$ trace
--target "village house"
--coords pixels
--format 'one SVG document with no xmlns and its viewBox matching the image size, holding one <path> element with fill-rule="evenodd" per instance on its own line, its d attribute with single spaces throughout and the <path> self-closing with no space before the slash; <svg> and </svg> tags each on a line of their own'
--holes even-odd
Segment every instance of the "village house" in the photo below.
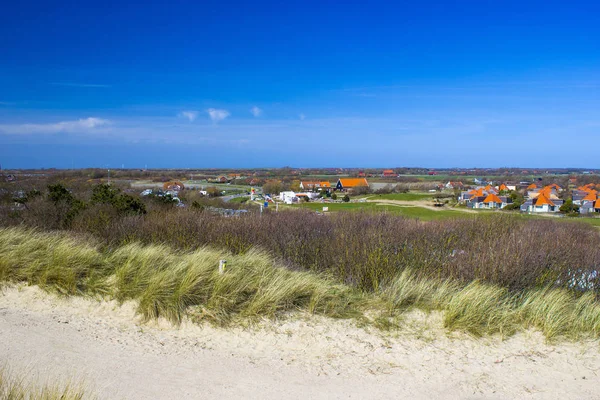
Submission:
<svg viewBox="0 0 600 400">
<path fill-rule="evenodd" d="M 369 186 L 367 180 L 364 178 L 340 178 L 337 183 L 335 188 L 336 190 L 345 191 L 352 190 L 358 188 L 364 187 L 368 188 Z"/>
<path fill-rule="evenodd" d="M 489 185 L 488 186 L 479 188 L 464 192 L 462 192 L 459 198 L 459 202 L 466 202 L 467 207 L 475 209 L 501 209 L 512 203 L 512 199 L 508 196 L 499 196 L 497 189 Z"/>
<path fill-rule="evenodd" d="M 457 182 L 449 181 L 448 183 L 444 185 L 444 188 L 452 190 L 455 189 L 462 189 L 464 186 L 462 182 Z"/>
<path fill-rule="evenodd" d="M 586 184 L 588 185 L 578 187 L 578 188 L 573 190 L 572 192 L 572 196 L 573 204 L 582 206 L 582 203 L 583 199 L 587 197 L 591 192 L 596 192 L 595 185 L 593 184 Z"/>
<path fill-rule="evenodd" d="M 323 181 L 301 181 L 300 184 L 300 188 L 304 190 L 320 190 L 324 188 L 331 188 L 331 184 L 329 182 Z"/>
<path fill-rule="evenodd" d="M 520 206 L 521 211 L 531 213 L 540 213 L 559 212 L 561 207 L 564 203 L 564 200 L 560 199 L 557 194 L 557 187 L 561 188 L 557 185 L 549 185 L 541 189 L 533 188 L 527 192 L 528 199 Z"/>
<path fill-rule="evenodd" d="M 385 169 L 387 170 L 383 170 L 383 172 L 382 176 L 385 177 L 395 177 L 398 175 L 393 171 L 395 170 L 389 169 Z"/>
<path fill-rule="evenodd" d="M 287 191 L 279 193 L 279 200 L 283 201 L 286 204 L 293 204 L 297 203 L 302 199 L 308 200 L 312 200 L 318 198 L 319 194 L 312 192 L 296 193 L 292 191 Z"/>
<path fill-rule="evenodd" d="M 577 189 L 573 191 L 573 203 L 580 206 L 579 210 L 580 214 L 585 214 L 594 213 L 600 212 L 600 200 L 598 196 L 598 191 L 594 188 L 597 187 L 593 184 L 588 184 Z"/>
</svg>

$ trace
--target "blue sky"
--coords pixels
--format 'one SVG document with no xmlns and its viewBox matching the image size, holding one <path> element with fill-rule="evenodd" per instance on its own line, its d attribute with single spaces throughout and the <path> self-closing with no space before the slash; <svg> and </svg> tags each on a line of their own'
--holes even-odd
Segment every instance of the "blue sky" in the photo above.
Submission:
<svg viewBox="0 0 600 400">
<path fill-rule="evenodd" d="M 0 162 L 4 168 L 136 167 L 165 168 L 319 166 L 368 167 L 420 166 L 439 167 L 500 167 L 507 166 L 600 168 L 597 155 L 600 142 L 600 3 L 595 1 L 567 2 L 562 1 L 364 2 L 269 2 L 183 1 L 131 3 L 124 1 L 22 1 L 4 4 L 0 19 Z"/>
</svg>

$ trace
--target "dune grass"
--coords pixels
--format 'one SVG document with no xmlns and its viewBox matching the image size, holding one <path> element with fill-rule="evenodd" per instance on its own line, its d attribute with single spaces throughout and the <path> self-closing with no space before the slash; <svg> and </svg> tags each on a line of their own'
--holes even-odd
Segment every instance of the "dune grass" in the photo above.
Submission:
<svg viewBox="0 0 600 400">
<path fill-rule="evenodd" d="M 84 388 L 80 385 L 76 385 L 69 383 L 63 385 L 57 384 L 35 385 L 21 376 L 9 373 L 5 368 L 0 368 L 0 399 L 9 400 L 75 400 L 90 399 L 94 397 L 86 395 Z"/>
<path fill-rule="evenodd" d="M 147 319 L 164 317 L 178 324 L 186 312 L 196 319 L 208 319 L 213 323 L 224 324 L 238 317 L 273 317 L 278 313 L 299 310 L 334 317 L 350 317 L 356 315 L 364 296 L 357 290 L 312 273 L 277 267 L 271 258 L 260 252 L 251 250 L 239 256 L 204 248 L 191 252 L 176 251 L 164 245 L 143 246 L 135 243 L 120 247 L 113 251 L 101 252 L 99 248 L 63 233 L 47 233 L 16 228 L 0 229 L 0 280 L 12 282 L 26 282 L 67 295 L 106 295 L 121 301 L 134 300 L 139 303 L 138 312 Z M 225 274 L 218 274 L 219 259 L 227 259 L 228 268 Z"/>
<path fill-rule="evenodd" d="M 420 274 L 418 270 L 405 269 L 374 291 L 364 291 L 312 272 L 298 271 L 282 267 L 263 251 L 251 250 L 237 256 L 205 247 L 186 252 L 163 245 L 128 244 L 112 250 L 102 250 L 87 239 L 57 232 L 47 233 L 19 228 L 0 229 L 0 280 L 7 282 L 26 282 L 66 295 L 101 295 L 121 301 L 132 300 L 138 302 L 138 312 L 147 320 L 162 317 L 178 324 L 186 316 L 195 321 L 206 321 L 219 325 L 225 325 L 239 321 L 265 317 L 272 318 L 285 313 L 299 311 L 337 318 L 355 318 L 376 324 L 378 319 L 396 317 L 413 308 L 442 311 L 444 324 L 448 329 L 468 332 L 474 335 L 500 334 L 506 336 L 523 329 L 534 328 L 541 330 L 548 338 L 600 337 L 600 304 L 594 292 L 578 293 L 565 289 L 546 287 L 516 291 L 481 281 L 462 282 L 454 279 L 434 279 Z M 228 269 L 222 275 L 218 271 L 219 259 L 228 259 Z"/>
</svg>

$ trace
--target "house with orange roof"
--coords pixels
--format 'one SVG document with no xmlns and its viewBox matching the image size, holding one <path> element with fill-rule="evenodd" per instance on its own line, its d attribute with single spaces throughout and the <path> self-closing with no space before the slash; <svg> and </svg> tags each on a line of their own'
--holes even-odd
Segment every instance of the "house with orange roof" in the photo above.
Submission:
<svg viewBox="0 0 600 400">
<path fill-rule="evenodd" d="M 596 190 L 590 190 L 583 199 L 580 200 L 580 205 L 579 212 L 582 214 L 586 214 L 596 212 L 600 212 L 600 199 Z"/>
<path fill-rule="evenodd" d="M 337 190 L 344 191 L 359 188 L 369 187 L 368 181 L 364 178 L 340 178 L 337 183 L 335 189 Z"/>
<path fill-rule="evenodd" d="M 466 204 L 467 207 L 477 209 L 498 209 L 503 208 L 512 203 L 512 199 L 508 196 L 499 196 L 495 189 L 490 186 L 488 192 L 488 186 L 484 187 L 480 187 L 468 191 L 462 192 L 458 200 Z"/>
<path fill-rule="evenodd" d="M 383 170 L 383 172 L 382 176 L 385 177 L 395 177 L 398 175 L 393 171 L 395 170 L 389 169 L 385 169 L 387 170 Z"/>
<path fill-rule="evenodd" d="M 560 212 L 560 206 L 564 205 L 564 201 L 556 196 L 552 194 L 551 190 L 548 187 L 548 190 L 541 190 L 533 197 L 531 197 L 521 205 L 521 211 L 531 213 L 545 213 Z"/>
</svg>

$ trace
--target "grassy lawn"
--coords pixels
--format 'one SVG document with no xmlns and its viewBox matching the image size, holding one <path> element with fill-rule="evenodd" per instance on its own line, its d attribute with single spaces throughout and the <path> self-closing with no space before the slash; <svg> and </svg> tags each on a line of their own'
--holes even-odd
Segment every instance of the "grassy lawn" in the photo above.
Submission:
<svg viewBox="0 0 600 400">
<path fill-rule="evenodd" d="M 368 203 L 304 203 L 293 207 L 295 208 L 300 207 L 322 212 L 323 207 L 329 207 L 329 212 L 346 211 L 362 211 L 387 212 L 412 218 L 417 218 L 426 221 L 453 218 L 465 218 L 472 217 L 474 214 L 469 214 L 458 211 L 448 210 L 444 210 L 436 211 L 421 207 L 386 205 L 379 205 L 375 203 Z"/>
<path fill-rule="evenodd" d="M 433 199 L 433 193 L 417 192 L 410 192 L 408 193 L 402 193 L 380 194 L 374 194 L 368 196 L 369 200 L 375 200 L 380 199 L 389 200 L 412 201 L 426 200 Z"/>
<path fill-rule="evenodd" d="M 229 199 L 229 203 L 242 203 L 246 202 L 251 198 L 248 196 L 244 196 L 242 197 L 237 197 L 230 200 Z"/>
<path fill-rule="evenodd" d="M 366 211 L 381 212 L 383 211 L 411 218 L 417 218 L 424 221 L 439 220 L 454 218 L 470 218 L 477 217 L 479 218 L 497 214 L 497 212 L 486 210 L 480 210 L 476 213 L 468 213 L 450 209 L 443 209 L 439 211 L 435 211 L 430 209 L 416 206 L 379 205 L 371 202 L 357 203 L 303 203 L 289 208 L 305 208 L 321 212 L 324 206 L 329 208 L 329 212 L 346 211 Z M 600 228 L 600 218 L 566 218 L 550 218 L 552 221 L 586 223 Z M 516 217 L 528 219 L 550 219 L 547 217 L 535 215 L 522 214 L 514 212 L 506 213 Z"/>
</svg>

